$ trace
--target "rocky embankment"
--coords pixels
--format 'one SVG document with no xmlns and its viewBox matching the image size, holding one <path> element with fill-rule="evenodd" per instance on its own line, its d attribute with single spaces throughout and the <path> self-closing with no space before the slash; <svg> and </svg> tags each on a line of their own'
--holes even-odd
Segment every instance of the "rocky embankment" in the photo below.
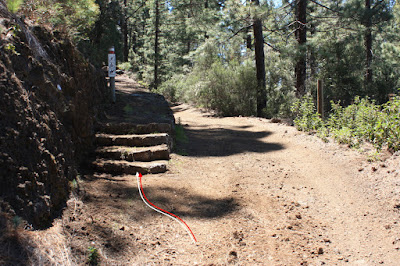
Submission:
<svg viewBox="0 0 400 266">
<path fill-rule="evenodd" d="M 4 1 L 0 0 L 0 213 L 21 217 L 36 228 L 44 228 L 51 225 L 52 219 L 58 215 L 64 206 L 70 191 L 70 183 L 77 177 L 77 164 L 93 146 L 94 132 L 93 128 L 99 113 L 99 107 L 106 101 L 108 93 L 104 75 L 87 62 L 70 41 L 57 32 L 51 32 L 42 27 L 35 25 L 16 17 L 8 12 Z"/>
</svg>

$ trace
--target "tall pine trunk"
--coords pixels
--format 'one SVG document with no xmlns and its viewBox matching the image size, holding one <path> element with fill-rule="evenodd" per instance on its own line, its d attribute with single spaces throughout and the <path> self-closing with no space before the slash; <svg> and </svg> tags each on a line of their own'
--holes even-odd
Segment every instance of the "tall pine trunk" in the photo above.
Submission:
<svg viewBox="0 0 400 266">
<path fill-rule="evenodd" d="M 159 0 L 155 0 L 155 32 L 154 51 L 154 81 L 153 88 L 156 89 L 158 88 L 159 82 L 159 72 L 158 74 L 159 60 L 160 57 L 159 52 L 160 54 L 159 47 L 159 28 L 160 20 L 159 15 L 160 17 L 159 10 Z"/>
<path fill-rule="evenodd" d="M 372 25 L 372 20 L 370 12 L 371 10 L 371 0 L 365 0 L 365 4 L 366 14 L 364 24 L 365 28 L 366 26 L 364 37 L 364 43 L 366 54 L 366 60 L 365 65 L 366 63 L 365 84 L 367 90 L 369 86 L 372 82 L 372 76 L 373 78 L 371 65 L 372 63 L 372 33 L 371 29 Z"/>
<path fill-rule="evenodd" d="M 263 109 L 265 109 L 267 100 L 266 99 L 266 88 L 265 90 L 266 82 L 265 60 L 264 49 L 264 41 L 262 27 L 262 22 L 260 18 L 256 17 L 253 20 L 253 24 L 254 42 L 255 50 L 256 72 L 257 80 L 258 84 L 257 91 L 257 116 L 263 116 Z M 252 2 L 257 6 L 259 6 L 259 0 L 253 0 Z"/>
<path fill-rule="evenodd" d="M 307 25 L 306 27 L 307 21 L 307 0 L 296 0 L 296 29 L 295 34 L 298 45 L 300 49 L 300 54 L 297 60 L 295 69 L 296 83 L 296 96 L 300 98 L 305 94 L 306 90 L 306 71 L 307 67 L 306 58 L 307 54 L 306 50 L 307 36 Z"/>
<path fill-rule="evenodd" d="M 124 62 L 128 62 L 129 50 L 128 37 L 129 39 L 128 27 L 127 8 L 127 0 L 124 0 L 124 5 L 123 16 L 121 26 L 121 28 L 123 36 L 123 60 Z"/>
</svg>

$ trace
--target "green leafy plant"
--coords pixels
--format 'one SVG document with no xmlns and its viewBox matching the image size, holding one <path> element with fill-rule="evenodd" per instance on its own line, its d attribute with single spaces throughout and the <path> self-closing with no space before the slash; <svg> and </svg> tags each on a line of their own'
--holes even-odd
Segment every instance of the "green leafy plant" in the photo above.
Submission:
<svg viewBox="0 0 400 266">
<path fill-rule="evenodd" d="M 132 65 L 128 62 L 126 62 L 118 64 L 118 68 L 123 70 L 126 71 L 130 71 L 132 69 Z"/>
<path fill-rule="evenodd" d="M 134 112 L 134 110 L 132 106 L 128 104 L 126 104 L 123 109 L 126 114 L 128 115 L 132 115 Z"/>
<path fill-rule="evenodd" d="M 184 127 L 180 124 L 180 120 L 178 117 L 178 124 L 175 125 L 175 135 L 174 133 L 175 140 L 177 144 L 175 150 L 176 148 L 176 153 L 182 156 L 187 156 L 188 154 L 186 150 L 187 149 L 182 148 L 182 145 L 187 144 L 189 141 L 184 129 Z"/>
<path fill-rule="evenodd" d="M 78 181 L 76 179 L 72 179 L 74 180 L 70 181 L 70 185 L 71 189 L 75 191 L 79 188 Z"/>
<path fill-rule="evenodd" d="M 87 261 L 89 265 L 99 265 L 100 257 L 97 248 L 93 247 L 90 246 L 88 249 L 89 254 L 88 257 L 88 261 Z"/>
<path fill-rule="evenodd" d="M 324 124 L 322 120 L 316 112 L 314 103 L 311 96 L 305 96 L 301 99 L 295 101 L 291 108 L 294 118 L 295 116 L 294 123 L 296 128 L 302 131 L 314 131 L 324 126 Z"/>
<path fill-rule="evenodd" d="M 22 218 L 19 216 L 14 216 L 11 221 L 14 228 L 17 228 L 22 222 Z"/>
<path fill-rule="evenodd" d="M 367 161 L 370 162 L 375 162 L 380 160 L 379 152 L 377 151 L 375 151 L 370 153 L 369 152 Z"/>
<path fill-rule="evenodd" d="M 382 105 L 378 105 L 374 102 L 366 98 L 355 97 L 354 103 L 344 108 L 338 103 L 331 102 L 332 109 L 330 114 L 326 121 L 322 121 L 315 112 L 315 109 L 311 98 L 306 97 L 301 100 L 296 101 L 292 107 L 292 111 L 295 117 L 294 121 L 297 128 L 303 131 L 317 131 L 317 135 L 325 141 L 330 137 L 341 143 L 357 148 L 364 142 L 368 142 L 374 145 L 378 152 L 386 145 L 392 152 L 400 150 L 400 97 L 396 95 L 393 99 Z"/>
<path fill-rule="evenodd" d="M 7 7 L 12 13 L 16 13 L 19 9 L 21 5 L 24 1 L 25 0 L 7 0 Z"/>
<path fill-rule="evenodd" d="M 16 49 L 15 45 L 13 44 L 8 44 L 3 48 L 6 50 L 10 52 L 15 55 L 19 55 L 18 56 L 21 54 L 17 52 Z"/>
</svg>

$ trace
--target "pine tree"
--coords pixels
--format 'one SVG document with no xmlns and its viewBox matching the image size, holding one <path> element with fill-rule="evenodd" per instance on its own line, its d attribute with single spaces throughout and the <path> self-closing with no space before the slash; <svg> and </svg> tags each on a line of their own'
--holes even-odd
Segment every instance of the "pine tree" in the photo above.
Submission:
<svg viewBox="0 0 400 266">
<path fill-rule="evenodd" d="M 296 41 L 297 41 L 300 53 L 299 53 L 295 69 L 296 83 L 296 96 L 300 98 L 305 94 L 306 90 L 306 78 L 307 62 L 306 64 L 307 51 L 306 47 L 307 41 L 307 0 L 296 0 L 295 7 L 296 21 L 295 26 L 296 28 L 295 33 Z"/>
<path fill-rule="evenodd" d="M 263 27 L 262 23 L 261 18 L 256 15 L 253 19 L 253 23 L 252 28 L 253 26 L 254 40 L 255 56 L 257 79 L 258 86 L 257 95 L 257 116 L 262 117 L 263 115 L 263 109 L 266 108 L 267 97 L 265 88 L 266 84 L 265 60 L 264 51 L 264 46 Z M 252 2 L 256 7 L 260 5 L 259 0 L 253 0 Z"/>
</svg>

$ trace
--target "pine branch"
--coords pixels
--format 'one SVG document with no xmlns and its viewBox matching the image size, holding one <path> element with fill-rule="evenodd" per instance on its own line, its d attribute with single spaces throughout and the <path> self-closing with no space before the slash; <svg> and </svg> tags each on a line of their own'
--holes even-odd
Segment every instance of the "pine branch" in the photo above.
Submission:
<svg viewBox="0 0 400 266">
<path fill-rule="evenodd" d="M 252 27 L 254 25 L 252 24 L 241 28 L 236 32 L 234 32 L 234 34 L 230 37 L 227 39 L 229 40 L 236 36 L 237 35 L 242 31 L 246 29 L 248 29 Z"/>
<path fill-rule="evenodd" d="M 374 9 L 380 6 L 384 1 L 385 0 L 381 0 L 375 4 L 372 8 L 373 9 Z"/>
<path fill-rule="evenodd" d="M 336 13 L 341 14 L 341 12 L 330 8 L 314 0 L 309 0 L 312 2 L 318 5 L 319 5 L 319 6 L 331 11 Z"/>
<path fill-rule="evenodd" d="M 271 48 L 275 51 L 279 53 L 280 53 L 282 52 L 271 44 L 267 42 L 264 40 L 264 44 L 265 44 Z"/>
<path fill-rule="evenodd" d="M 144 2 L 132 13 L 128 15 L 130 16 L 127 16 L 127 18 L 132 18 L 139 10 L 145 6 L 145 2 Z"/>
</svg>

